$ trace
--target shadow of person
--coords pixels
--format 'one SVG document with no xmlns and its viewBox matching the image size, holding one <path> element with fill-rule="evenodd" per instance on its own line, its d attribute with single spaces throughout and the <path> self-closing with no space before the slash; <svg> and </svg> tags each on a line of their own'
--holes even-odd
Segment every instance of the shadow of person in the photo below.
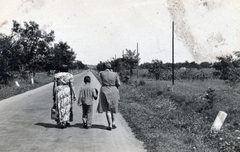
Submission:
<svg viewBox="0 0 240 152">
<path fill-rule="evenodd" d="M 106 130 L 107 126 L 97 124 L 93 124 L 91 128 L 95 128 L 102 129 Z"/>
<path fill-rule="evenodd" d="M 91 128 L 102 129 L 106 130 L 106 128 L 107 126 L 96 124 L 92 124 Z M 73 125 L 70 126 L 72 127 L 76 127 L 84 129 L 86 128 L 83 128 L 83 123 L 76 123 Z"/>
<path fill-rule="evenodd" d="M 47 128 L 54 128 L 61 129 L 61 127 L 55 124 L 43 123 L 39 122 L 34 125 L 36 125 L 41 126 Z"/>
</svg>

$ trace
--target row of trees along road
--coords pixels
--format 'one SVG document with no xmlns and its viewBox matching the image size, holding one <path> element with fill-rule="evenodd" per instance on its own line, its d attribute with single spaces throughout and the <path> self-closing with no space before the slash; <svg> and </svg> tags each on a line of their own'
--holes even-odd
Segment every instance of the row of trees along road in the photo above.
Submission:
<svg viewBox="0 0 240 152">
<path fill-rule="evenodd" d="M 210 74 L 211 78 L 215 77 L 216 78 L 220 78 L 220 79 L 229 81 L 232 84 L 236 84 L 240 82 L 240 51 L 235 51 L 237 52 L 233 52 L 233 56 L 232 54 L 224 56 L 216 57 L 217 60 L 213 63 L 208 62 L 206 61 L 202 62 L 199 64 L 195 62 L 188 62 L 188 61 L 181 63 L 175 63 L 175 66 L 174 64 L 175 69 L 173 70 L 178 70 L 182 68 L 189 69 L 196 69 L 201 72 L 200 74 L 204 74 L 206 79 L 208 78 L 209 74 L 210 73 L 203 73 L 204 72 L 200 69 L 214 69 Z M 137 51 L 133 51 L 126 49 L 125 54 L 123 54 L 122 58 L 118 58 L 116 59 L 114 58 L 110 61 L 106 61 L 106 62 L 110 62 L 114 71 L 119 72 L 122 79 L 124 81 L 126 77 L 131 78 L 133 74 L 133 69 L 136 69 L 140 60 L 139 55 L 140 54 L 135 52 Z M 172 78 L 171 77 L 172 63 L 164 63 L 160 60 L 159 59 L 155 59 L 150 63 L 144 63 L 139 66 L 139 69 L 147 69 L 149 75 L 154 75 L 155 79 L 157 80 L 161 78 L 162 77 L 168 78 L 168 80 Z M 101 61 L 97 66 L 97 70 L 101 72 L 104 68 L 104 64 L 106 63 Z M 196 76 L 199 76 L 199 72 L 198 72 Z M 130 72 L 125 72 L 128 70 Z M 185 72 L 187 74 L 191 74 L 186 72 Z"/>
<path fill-rule="evenodd" d="M 75 53 L 67 43 L 61 41 L 55 44 L 55 37 L 53 29 L 49 32 L 39 29 L 39 25 L 33 21 L 28 22 L 24 22 L 23 28 L 18 22 L 13 20 L 13 26 L 11 30 L 11 34 L 7 35 L 0 33 L 0 78 L 6 81 L 7 80 L 15 75 L 19 76 L 23 71 L 29 71 L 35 74 L 35 71 L 41 71 L 46 70 L 44 71 L 57 70 L 62 64 L 67 65 L 71 68 L 76 68 L 81 69 L 86 67 L 81 61 L 75 61 L 76 55 Z"/>
</svg>

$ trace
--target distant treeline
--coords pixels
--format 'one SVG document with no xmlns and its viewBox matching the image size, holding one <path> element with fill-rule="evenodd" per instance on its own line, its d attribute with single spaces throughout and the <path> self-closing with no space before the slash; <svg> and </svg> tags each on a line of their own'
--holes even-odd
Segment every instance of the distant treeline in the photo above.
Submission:
<svg viewBox="0 0 240 152">
<path fill-rule="evenodd" d="M 207 62 L 198 63 L 194 62 L 190 62 L 186 61 L 182 63 L 174 63 L 174 79 L 178 80 L 182 79 L 189 80 L 199 80 L 203 81 L 206 79 L 219 79 L 226 80 L 232 84 L 235 84 L 239 82 L 240 70 L 239 71 L 240 63 L 240 52 L 234 52 L 234 56 L 232 55 L 217 57 L 217 61 L 213 63 Z M 96 66 L 98 71 L 104 70 L 104 64 L 107 62 L 111 63 L 113 71 L 115 71 L 119 73 L 121 77 L 122 81 L 130 81 L 132 76 L 136 76 L 149 78 L 153 78 L 157 80 L 172 80 L 172 63 L 163 63 L 160 59 L 155 59 L 150 63 L 144 63 L 138 66 L 139 60 L 140 62 L 139 54 L 137 54 L 135 50 L 133 51 L 126 49 L 126 53 L 120 58 L 114 59 L 114 57 L 111 61 L 101 62 Z"/>
</svg>

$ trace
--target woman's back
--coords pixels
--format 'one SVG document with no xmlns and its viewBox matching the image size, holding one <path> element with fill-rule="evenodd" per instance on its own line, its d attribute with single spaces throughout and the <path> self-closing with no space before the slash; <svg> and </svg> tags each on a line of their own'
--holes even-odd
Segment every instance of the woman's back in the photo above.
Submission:
<svg viewBox="0 0 240 152">
<path fill-rule="evenodd" d="M 67 72 L 59 72 L 58 74 L 57 72 L 54 76 L 54 80 L 57 85 L 57 86 L 62 85 L 67 85 L 72 82 L 73 82 L 73 75 Z"/>
<path fill-rule="evenodd" d="M 103 71 L 100 73 L 100 77 L 102 81 L 102 85 L 105 86 L 113 86 L 120 85 L 120 81 L 118 80 L 118 76 L 116 72 L 113 72 L 107 69 L 108 70 Z"/>
</svg>

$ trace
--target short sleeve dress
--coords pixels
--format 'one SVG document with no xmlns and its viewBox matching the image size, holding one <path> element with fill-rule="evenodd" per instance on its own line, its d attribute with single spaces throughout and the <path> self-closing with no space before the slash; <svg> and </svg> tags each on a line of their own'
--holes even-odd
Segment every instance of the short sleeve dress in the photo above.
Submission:
<svg viewBox="0 0 240 152">
<path fill-rule="evenodd" d="M 99 101 L 98 108 L 97 106 L 97 111 L 100 113 L 108 111 L 110 111 L 114 113 L 117 113 L 118 109 L 118 102 L 120 98 L 119 93 L 118 87 L 121 85 L 120 82 L 118 74 L 115 72 L 113 72 L 108 69 L 107 70 L 100 72 L 100 77 L 102 81 L 102 86 L 100 90 Z"/>
<path fill-rule="evenodd" d="M 72 74 L 65 72 L 60 72 L 56 74 L 55 73 L 54 78 L 53 92 L 54 100 L 54 105 L 56 108 L 58 112 L 58 118 L 56 121 L 60 123 L 67 122 L 70 120 L 70 114 L 72 106 L 73 92 L 72 90 L 74 89 L 73 84 L 74 79 Z"/>
</svg>

